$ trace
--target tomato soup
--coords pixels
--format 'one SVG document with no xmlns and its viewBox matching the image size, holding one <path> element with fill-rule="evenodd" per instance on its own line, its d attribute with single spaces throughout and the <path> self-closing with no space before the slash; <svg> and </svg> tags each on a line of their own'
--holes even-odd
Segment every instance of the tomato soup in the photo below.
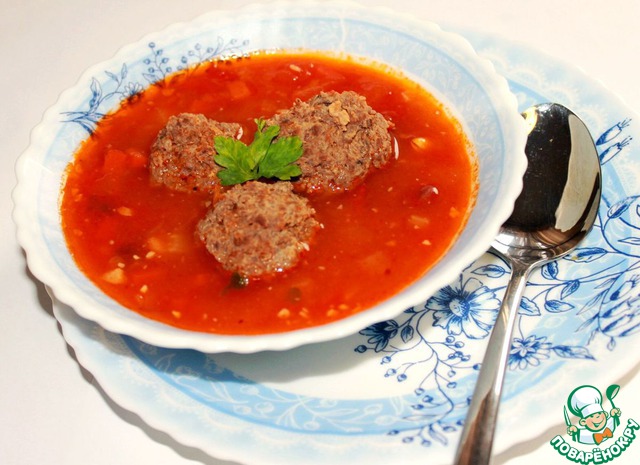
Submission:
<svg viewBox="0 0 640 465">
<path fill-rule="evenodd" d="M 319 325 L 353 315 L 397 293 L 423 275 L 446 253 L 461 231 L 475 200 L 478 167 L 462 128 L 437 99 L 414 82 L 387 68 L 353 59 L 314 53 L 258 53 L 247 58 L 211 62 L 174 74 L 133 97 L 99 122 L 94 133 L 82 144 L 68 168 L 61 199 L 62 224 L 68 246 L 79 267 L 103 292 L 133 311 L 169 325 L 202 332 L 249 335 L 281 332 Z M 216 199 L 206 194 L 177 192 L 149 181 L 148 159 L 152 143 L 171 115 L 185 112 L 202 114 L 216 121 L 239 123 L 244 129 L 243 139 L 250 143 L 256 118 L 269 118 L 298 99 L 306 100 L 322 91 L 354 91 L 365 97 L 368 104 L 392 123 L 391 133 L 398 151 L 388 164 L 371 172 L 364 182 L 349 190 L 307 195 L 321 225 L 311 246 L 294 268 L 267 278 L 250 280 L 247 286 L 237 286 L 231 273 L 224 270 L 195 234 L 196 226 Z"/>
</svg>

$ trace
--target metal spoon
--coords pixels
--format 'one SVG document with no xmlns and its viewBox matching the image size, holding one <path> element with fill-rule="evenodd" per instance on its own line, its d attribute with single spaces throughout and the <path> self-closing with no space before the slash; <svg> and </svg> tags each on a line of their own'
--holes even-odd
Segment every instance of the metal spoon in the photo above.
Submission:
<svg viewBox="0 0 640 465">
<path fill-rule="evenodd" d="M 490 338 L 456 455 L 456 465 L 487 465 L 490 460 L 503 382 L 505 376 L 514 325 L 528 276 L 532 269 L 562 256 L 573 250 L 591 229 L 596 218 L 601 195 L 601 173 L 599 159 L 592 137 L 583 122 L 571 111 L 559 104 L 542 104 L 527 109 L 523 115 L 530 128 L 525 150 L 529 163 L 523 181 L 523 189 L 515 204 L 511 217 L 505 222 L 491 247 L 510 262 L 512 273 L 497 319 Z"/>
</svg>

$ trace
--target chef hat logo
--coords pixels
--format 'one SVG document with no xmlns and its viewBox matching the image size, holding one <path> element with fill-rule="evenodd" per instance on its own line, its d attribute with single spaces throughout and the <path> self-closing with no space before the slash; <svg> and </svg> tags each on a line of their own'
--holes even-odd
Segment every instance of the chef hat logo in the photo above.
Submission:
<svg viewBox="0 0 640 465">
<path fill-rule="evenodd" d="M 595 413 L 604 412 L 602 405 L 602 395 L 598 389 L 589 385 L 583 385 L 573 390 L 568 398 L 568 406 L 570 411 L 575 415 L 581 418 L 585 418 Z"/>
</svg>

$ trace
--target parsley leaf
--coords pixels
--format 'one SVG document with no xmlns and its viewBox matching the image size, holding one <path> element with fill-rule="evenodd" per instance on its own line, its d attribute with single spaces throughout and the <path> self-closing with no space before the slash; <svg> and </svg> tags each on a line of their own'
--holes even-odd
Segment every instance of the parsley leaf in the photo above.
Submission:
<svg viewBox="0 0 640 465">
<path fill-rule="evenodd" d="M 215 162 L 224 168 L 217 173 L 221 184 L 227 186 L 261 178 L 276 178 L 282 180 L 288 180 L 301 174 L 301 170 L 295 163 L 302 154 L 302 142 L 299 137 L 285 137 L 277 139 L 280 129 L 278 125 L 268 126 L 259 118 L 256 122 L 258 129 L 255 134 L 253 142 L 248 146 L 242 142 L 230 137 L 220 136 L 215 137 L 214 144 L 217 153 L 214 158 Z"/>
<path fill-rule="evenodd" d="M 227 169 L 219 170 L 218 175 L 223 185 L 230 185 L 240 183 L 253 178 L 253 173 L 256 163 L 252 163 L 251 159 L 245 155 L 247 151 L 247 146 L 240 141 L 229 137 L 217 136 L 215 139 L 215 147 L 217 154 L 214 159 L 216 163 Z"/>
<path fill-rule="evenodd" d="M 284 180 L 288 180 L 301 174 L 301 171 L 298 165 L 294 164 L 302 154 L 302 142 L 300 138 L 294 136 L 280 138 L 274 141 L 271 145 L 265 156 L 261 161 L 258 168 L 259 173 L 264 177 L 270 178 L 275 177 Z"/>
</svg>

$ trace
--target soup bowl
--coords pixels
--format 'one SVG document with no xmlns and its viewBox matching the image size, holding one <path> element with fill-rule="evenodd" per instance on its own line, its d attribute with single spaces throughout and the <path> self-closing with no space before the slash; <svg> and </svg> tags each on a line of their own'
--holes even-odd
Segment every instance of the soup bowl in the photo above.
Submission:
<svg viewBox="0 0 640 465">
<path fill-rule="evenodd" d="M 408 308 L 426 300 L 434 293 L 454 280 L 464 268 L 488 249 L 501 224 L 506 220 L 521 189 L 526 160 L 524 153 L 526 129 L 505 79 L 497 74 L 490 62 L 478 56 L 464 39 L 433 24 L 381 9 L 373 9 L 349 2 L 283 2 L 265 6 L 254 5 L 235 11 L 219 11 L 206 14 L 188 23 L 176 24 L 121 49 L 114 57 L 87 70 L 73 87 L 63 92 L 55 105 L 46 112 L 41 123 L 33 131 L 30 145 L 17 162 L 18 183 L 14 193 L 14 215 L 19 241 L 26 253 L 29 268 L 59 300 L 71 306 L 80 316 L 98 323 L 107 330 L 131 336 L 156 346 L 193 349 L 205 352 L 230 352 L 246 353 L 268 350 L 284 350 L 305 344 L 346 337 L 372 324 L 392 318 Z M 361 57 L 388 66 L 417 82 L 436 97 L 460 123 L 477 160 L 478 170 L 477 198 L 464 228 L 447 253 L 421 277 L 388 299 L 348 317 L 322 325 L 274 334 L 242 335 L 214 334 L 182 329 L 147 318 L 123 306 L 101 291 L 78 267 L 67 245 L 61 224 L 60 195 L 68 166 L 78 148 L 93 130 L 102 116 L 116 109 L 125 100 L 172 73 L 208 60 L 241 56 L 256 51 L 281 49 L 315 50 Z"/>
</svg>

